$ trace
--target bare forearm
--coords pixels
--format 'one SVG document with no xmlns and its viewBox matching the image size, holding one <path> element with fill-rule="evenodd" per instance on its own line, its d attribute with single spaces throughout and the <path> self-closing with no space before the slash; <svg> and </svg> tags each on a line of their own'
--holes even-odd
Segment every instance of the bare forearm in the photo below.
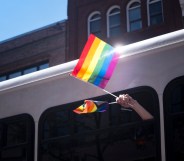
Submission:
<svg viewBox="0 0 184 161">
<path fill-rule="evenodd" d="M 125 107 L 126 108 L 131 108 L 144 120 L 153 119 L 153 116 L 143 107 L 135 100 L 130 96 L 127 94 L 123 94 L 116 98 L 117 103 L 121 104 L 120 105 Z"/>
<path fill-rule="evenodd" d="M 135 100 L 136 102 L 131 108 L 136 112 L 137 112 L 138 115 L 144 120 L 153 119 L 153 116 L 144 108 Z"/>
</svg>

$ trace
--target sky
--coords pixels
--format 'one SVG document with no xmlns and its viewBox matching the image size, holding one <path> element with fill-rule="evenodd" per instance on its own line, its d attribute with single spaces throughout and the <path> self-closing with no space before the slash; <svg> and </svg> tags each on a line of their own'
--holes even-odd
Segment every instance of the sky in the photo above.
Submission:
<svg viewBox="0 0 184 161">
<path fill-rule="evenodd" d="M 67 19 L 67 0 L 0 0 L 0 42 L 1 42 L 14 37 L 43 27 L 54 23 L 60 21 Z"/>
</svg>

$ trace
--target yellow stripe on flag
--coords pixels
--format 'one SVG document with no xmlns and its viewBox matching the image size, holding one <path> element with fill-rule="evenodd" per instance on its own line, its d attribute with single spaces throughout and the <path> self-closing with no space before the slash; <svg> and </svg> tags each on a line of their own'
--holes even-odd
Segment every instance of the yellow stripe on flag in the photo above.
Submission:
<svg viewBox="0 0 184 161">
<path fill-rule="evenodd" d="M 87 70 L 84 74 L 82 78 L 82 80 L 88 81 L 93 72 L 94 71 L 97 64 L 99 60 L 100 56 L 102 53 L 104 47 L 106 43 L 102 41 L 101 41 L 97 49 L 96 48 L 96 52 L 94 54 L 93 58 L 90 63 L 90 65 L 89 65 Z"/>
<path fill-rule="evenodd" d="M 92 60 L 97 48 L 98 48 L 98 46 L 101 40 L 96 37 L 87 55 L 81 68 L 77 75 L 78 78 L 82 78 L 83 76 L 86 72 L 86 70 L 87 70 L 89 65 L 91 61 Z"/>
</svg>

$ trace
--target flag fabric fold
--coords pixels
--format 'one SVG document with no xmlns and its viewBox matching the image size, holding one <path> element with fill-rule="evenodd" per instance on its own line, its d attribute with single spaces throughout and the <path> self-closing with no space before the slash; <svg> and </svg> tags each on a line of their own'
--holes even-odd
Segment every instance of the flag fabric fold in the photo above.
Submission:
<svg viewBox="0 0 184 161">
<path fill-rule="evenodd" d="M 78 114 L 83 114 L 97 112 L 105 112 L 109 106 L 109 103 L 104 101 L 100 101 L 88 100 L 84 100 L 84 104 L 83 104 L 72 111 Z"/>
<path fill-rule="evenodd" d="M 77 64 L 71 74 L 73 76 L 79 79 L 97 86 L 103 89 L 105 88 L 112 75 L 113 72 L 118 61 L 118 53 L 116 52 L 115 51 L 113 47 L 98 38 L 92 34 L 89 37 L 87 42 L 84 48 Z"/>
</svg>

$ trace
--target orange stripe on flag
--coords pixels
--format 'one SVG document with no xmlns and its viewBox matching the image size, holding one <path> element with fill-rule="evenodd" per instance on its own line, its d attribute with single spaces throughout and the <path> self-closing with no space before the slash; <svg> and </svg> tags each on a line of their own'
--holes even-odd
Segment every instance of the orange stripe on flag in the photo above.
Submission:
<svg viewBox="0 0 184 161">
<path fill-rule="evenodd" d="M 88 66 L 89 66 L 92 59 L 93 59 L 93 55 L 94 56 L 97 49 L 99 45 L 101 40 L 97 38 L 96 37 L 87 55 L 81 68 L 77 75 L 78 78 L 82 78 L 88 68 Z"/>
</svg>

